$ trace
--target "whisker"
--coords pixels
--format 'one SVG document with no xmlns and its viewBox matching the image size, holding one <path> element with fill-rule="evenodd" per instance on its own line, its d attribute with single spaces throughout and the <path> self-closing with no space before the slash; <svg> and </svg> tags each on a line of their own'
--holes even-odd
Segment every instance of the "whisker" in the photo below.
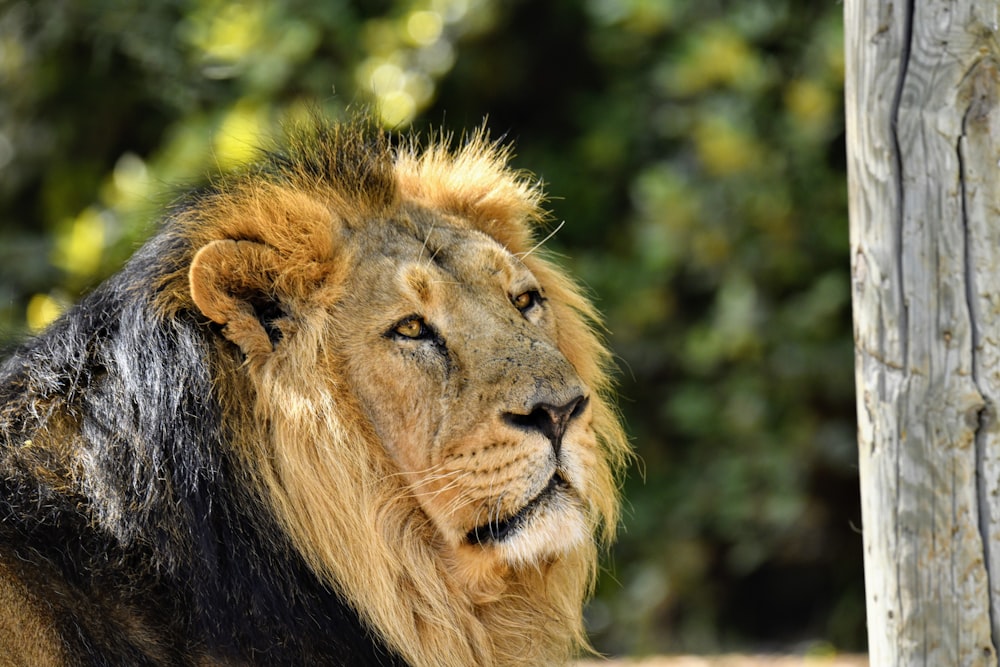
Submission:
<svg viewBox="0 0 1000 667">
<path fill-rule="evenodd" d="M 400 471 L 389 473 L 386 477 L 396 477 L 408 475 L 416 475 L 421 476 L 439 474 L 444 470 L 443 463 L 438 463 L 422 469 L 407 471 Z M 443 474 L 454 474 L 468 472 L 458 469 L 454 469 Z"/>
<path fill-rule="evenodd" d="M 514 256 L 524 259 L 523 258 L 528 256 L 534 252 L 549 240 L 557 233 L 558 233 L 565 224 L 566 220 L 562 220 L 555 229 L 533 247 L 529 250 L 523 253 L 518 253 Z"/>
<path fill-rule="evenodd" d="M 414 491 L 409 495 L 412 497 L 428 497 L 433 498 L 455 488 L 462 480 L 462 478 L 458 478 L 451 481 L 443 487 L 431 491 L 419 492 Z"/>
<path fill-rule="evenodd" d="M 433 262 L 437 255 L 437 254 L 441 252 L 441 247 L 438 247 L 434 252 L 429 259 L 429 263 Z"/>
<path fill-rule="evenodd" d="M 431 227 L 428 233 L 423 242 L 423 244 L 418 254 L 418 258 L 422 256 L 427 247 L 431 235 L 432 235 L 435 228 L 435 222 Z M 433 255 L 427 260 L 429 265 L 433 260 L 438 251 L 435 251 L 434 255 Z"/>
<path fill-rule="evenodd" d="M 447 479 L 447 484 L 435 489 L 421 491 L 407 485 L 405 497 L 413 499 L 432 499 L 457 487 L 472 474 L 469 470 L 441 470 L 437 465 L 420 472 L 425 476 L 421 481 L 422 485 Z M 449 505 L 444 508 L 444 513 L 452 513 L 466 501 L 460 496 L 449 501 Z"/>
</svg>

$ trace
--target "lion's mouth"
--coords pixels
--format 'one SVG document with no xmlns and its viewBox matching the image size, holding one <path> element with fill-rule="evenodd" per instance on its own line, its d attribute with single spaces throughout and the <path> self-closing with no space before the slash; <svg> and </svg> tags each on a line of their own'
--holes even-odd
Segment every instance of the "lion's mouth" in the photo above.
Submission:
<svg viewBox="0 0 1000 667">
<path fill-rule="evenodd" d="M 552 477 L 544 488 L 537 495 L 518 511 L 505 519 L 490 521 L 469 531 L 466 536 L 467 541 L 472 544 L 484 544 L 503 541 L 512 535 L 526 523 L 535 510 L 558 491 L 570 486 L 557 471 Z"/>
</svg>

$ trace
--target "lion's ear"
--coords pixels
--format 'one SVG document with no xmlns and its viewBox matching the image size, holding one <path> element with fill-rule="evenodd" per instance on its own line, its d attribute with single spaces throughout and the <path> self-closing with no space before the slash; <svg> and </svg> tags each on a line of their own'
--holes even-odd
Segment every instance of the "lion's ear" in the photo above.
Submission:
<svg viewBox="0 0 1000 667">
<path fill-rule="evenodd" d="M 193 259 L 189 272 L 189 280 L 192 299 L 200 311 L 213 322 L 224 326 L 224 335 L 240 347 L 247 356 L 269 354 L 281 339 L 281 331 L 274 322 L 286 313 L 274 288 L 280 265 L 280 258 L 273 249 L 261 243 L 249 241 L 220 240 L 209 243 L 198 251 Z"/>
</svg>

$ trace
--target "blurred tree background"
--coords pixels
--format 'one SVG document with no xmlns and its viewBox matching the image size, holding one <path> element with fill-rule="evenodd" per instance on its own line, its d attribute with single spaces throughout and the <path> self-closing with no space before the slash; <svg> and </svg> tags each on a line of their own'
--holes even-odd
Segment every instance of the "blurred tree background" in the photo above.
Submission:
<svg viewBox="0 0 1000 667">
<path fill-rule="evenodd" d="M 318 107 L 341 117 L 348 107 L 375 104 L 389 128 L 470 130 L 482 123 L 517 146 L 516 164 L 544 178 L 556 222 L 567 221 L 548 244 L 589 287 L 607 316 L 611 341 L 620 361 L 622 406 L 640 458 L 625 482 L 629 503 L 620 541 L 609 559 L 587 618 L 596 647 L 609 653 L 751 650 L 831 651 L 864 649 L 864 608 L 856 467 L 842 95 L 842 6 L 801 0 L 322 0 L 0 0 L 0 344 L 7 345 L 44 326 L 82 292 L 113 272 L 151 231 L 158 209 L 179 191 L 248 158 L 287 121 Z"/>
</svg>

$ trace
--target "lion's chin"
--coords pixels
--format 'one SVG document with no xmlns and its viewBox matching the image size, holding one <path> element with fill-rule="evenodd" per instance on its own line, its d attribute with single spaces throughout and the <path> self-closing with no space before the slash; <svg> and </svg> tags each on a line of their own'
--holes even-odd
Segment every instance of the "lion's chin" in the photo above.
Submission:
<svg viewBox="0 0 1000 667">
<path fill-rule="evenodd" d="M 512 567 L 534 564 L 573 550 L 590 538 L 583 511 L 575 497 L 564 496 L 555 498 L 533 511 L 529 520 L 516 532 L 495 545 L 498 556 Z"/>
<path fill-rule="evenodd" d="M 550 479 L 546 486 L 519 510 L 511 515 L 474 528 L 467 533 L 465 542 L 473 548 L 489 553 L 506 565 L 515 566 L 534 563 L 572 549 L 586 539 L 589 533 L 577 493 L 558 471 Z"/>
<path fill-rule="evenodd" d="M 496 523 L 492 528 L 482 527 L 469 532 L 465 540 L 452 553 L 451 561 L 454 573 L 476 603 L 485 604 L 501 599 L 511 572 L 523 567 L 542 568 L 561 555 L 574 551 L 591 538 L 584 509 L 576 494 L 563 482 L 554 484 L 550 481 L 545 490 L 512 517 Z"/>
</svg>

